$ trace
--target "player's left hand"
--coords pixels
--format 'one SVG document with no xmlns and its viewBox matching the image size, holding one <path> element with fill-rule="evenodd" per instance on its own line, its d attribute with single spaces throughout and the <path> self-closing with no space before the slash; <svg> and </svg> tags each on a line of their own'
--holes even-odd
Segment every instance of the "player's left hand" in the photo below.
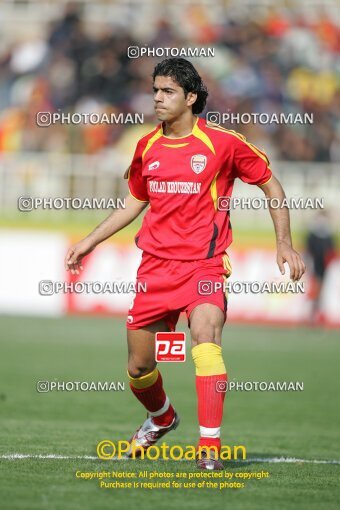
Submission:
<svg viewBox="0 0 340 510">
<path fill-rule="evenodd" d="M 279 241 L 277 249 L 277 263 L 279 267 L 281 274 L 285 275 L 285 270 L 284 263 L 287 262 L 289 266 L 290 272 L 290 277 L 292 281 L 298 281 L 302 276 L 305 273 L 306 267 L 299 253 L 294 250 L 288 243 L 284 241 Z"/>
</svg>

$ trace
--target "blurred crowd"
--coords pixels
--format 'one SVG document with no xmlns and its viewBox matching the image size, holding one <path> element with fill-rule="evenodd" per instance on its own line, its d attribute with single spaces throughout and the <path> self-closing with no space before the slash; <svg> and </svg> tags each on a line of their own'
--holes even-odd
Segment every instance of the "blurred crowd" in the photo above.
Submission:
<svg viewBox="0 0 340 510">
<path fill-rule="evenodd" d="M 12 44 L 0 57 L 0 152 L 49 151 L 92 154 L 118 147 L 131 152 L 138 136 L 157 123 L 153 110 L 151 73 L 155 64 L 160 58 L 148 57 L 129 59 L 126 52 L 129 46 L 171 47 L 206 46 L 215 48 L 215 57 L 192 59 L 210 91 L 206 110 L 237 113 L 313 113 L 315 122 L 311 125 L 244 124 L 224 126 L 244 134 L 253 142 L 266 150 L 271 158 L 278 160 L 332 162 L 340 161 L 340 93 L 339 84 L 340 62 L 340 29 L 325 13 L 312 22 L 301 14 L 295 15 L 273 8 L 264 15 L 230 19 L 227 10 L 218 24 L 210 22 L 202 7 L 182 7 L 186 30 L 180 30 L 172 20 L 160 18 L 147 41 L 137 36 L 132 27 L 128 29 L 121 23 L 113 28 L 105 26 L 98 32 L 90 31 L 80 11 L 71 4 L 58 20 L 47 24 L 38 37 Z M 67 125 L 57 124 L 44 128 L 36 126 L 36 115 L 38 111 L 51 112 L 143 113 L 146 125 L 141 126 L 97 124 Z"/>
</svg>

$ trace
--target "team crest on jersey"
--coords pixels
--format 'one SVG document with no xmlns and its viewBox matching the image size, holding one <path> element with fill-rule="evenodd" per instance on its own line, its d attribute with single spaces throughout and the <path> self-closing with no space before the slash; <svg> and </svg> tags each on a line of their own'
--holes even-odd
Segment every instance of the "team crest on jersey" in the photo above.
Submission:
<svg viewBox="0 0 340 510">
<path fill-rule="evenodd" d="M 207 161 L 207 157 L 205 155 L 197 154 L 191 157 L 191 167 L 193 171 L 197 174 L 199 174 L 205 169 Z"/>
</svg>

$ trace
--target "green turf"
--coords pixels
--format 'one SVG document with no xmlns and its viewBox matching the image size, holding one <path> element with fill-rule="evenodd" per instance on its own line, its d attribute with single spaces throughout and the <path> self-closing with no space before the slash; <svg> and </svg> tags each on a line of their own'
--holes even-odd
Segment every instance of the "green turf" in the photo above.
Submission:
<svg viewBox="0 0 340 510">
<path fill-rule="evenodd" d="M 1 337 L 0 380 L 0 455 L 15 453 L 34 454 L 95 455 L 96 444 L 103 439 L 126 439 L 142 420 L 144 413 L 127 388 L 125 392 L 57 392 L 38 394 L 35 387 L 37 380 L 81 381 L 126 381 L 125 365 L 126 351 L 124 321 L 115 319 L 79 317 L 56 319 L 1 317 L 0 322 Z M 304 381 L 304 392 L 231 392 L 227 396 L 223 432 L 223 444 L 242 444 L 246 445 L 248 458 L 287 456 L 305 459 L 340 459 L 339 422 L 339 387 L 338 364 L 340 345 L 337 332 L 307 329 L 280 329 L 234 325 L 226 327 L 224 334 L 224 353 L 230 379 L 257 381 Z M 337 509 L 340 465 L 241 463 L 224 462 L 226 472 L 269 471 L 269 479 L 247 481 L 244 489 L 100 489 L 98 480 L 80 480 L 75 478 L 75 471 L 166 471 L 174 473 L 197 471 L 192 463 L 157 461 L 50 460 L 43 459 L 9 460 L 0 459 L 0 509 L 50 509 L 71 510 L 122 509 L 204 509 L 229 507 L 235 509 Z M 195 444 L 197 437 L 196 409 L 193 366 L 189 356 L 186 364 L 163 364 L 161 368 L 167 391 L 182 419 L 180 427 L 165 438 L 168 444 Z M 179 329 L 186 330 L 181 322 Z"/>
</svg>

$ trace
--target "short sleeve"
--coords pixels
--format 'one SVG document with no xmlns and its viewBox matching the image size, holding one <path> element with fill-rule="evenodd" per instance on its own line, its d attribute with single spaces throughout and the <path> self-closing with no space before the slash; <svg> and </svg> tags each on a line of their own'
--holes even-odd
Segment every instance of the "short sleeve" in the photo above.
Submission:
<svg viewBox="0 0 340 510">
<path fill-rule="evenodd" d="M 255 185 L 262 185 L 269 181 L 272 175 L 270 167 L 270 163 L 265 153 L 261 151 L 254 145 L 246 141 L 246 140 L 243 136 L 243 140 L 239 139 L 235 139 L 234 156 L 234 170 L 237 176 L 244 182 Z"/>
<path fill-rule="evenodd" d="M 130 193 L 134 198 L 140 201 L 148 202 L 149 200 L 147 189 L 147 180 L 143 177 L 142 172 L 142 147 L 140 143 L 138 143 L 128 172 L 128 185 Z"/>
</svg>

